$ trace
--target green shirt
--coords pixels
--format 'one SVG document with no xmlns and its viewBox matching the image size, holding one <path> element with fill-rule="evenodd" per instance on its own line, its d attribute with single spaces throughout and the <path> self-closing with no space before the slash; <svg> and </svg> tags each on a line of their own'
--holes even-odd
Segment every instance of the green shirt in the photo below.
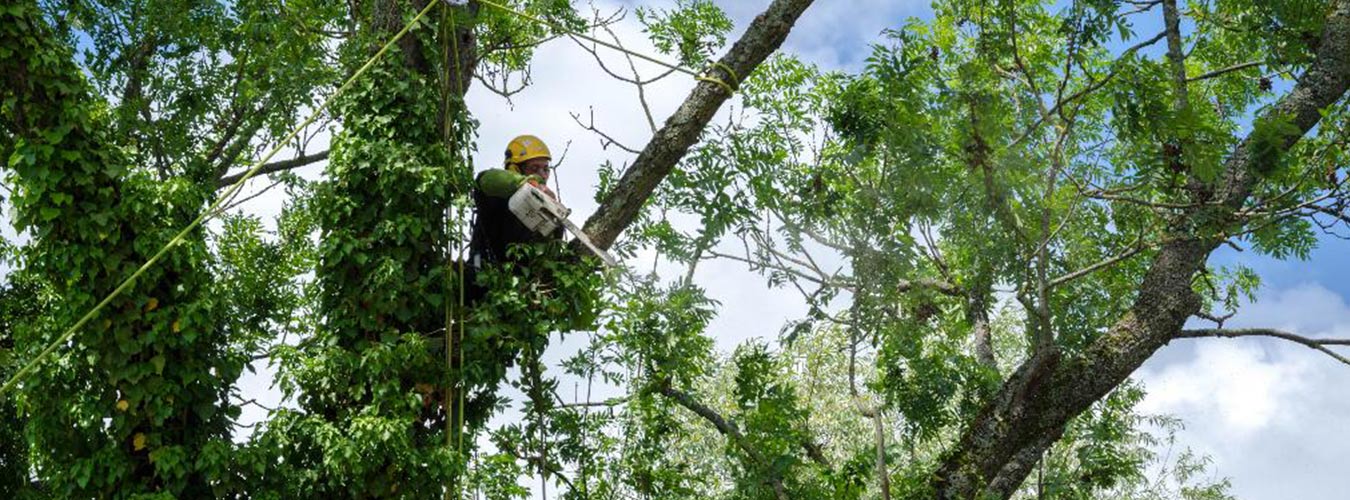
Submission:
<svg viewBox="0 0 1350 500">
<path fill-rule="evenodd" d="M 503 169 L 494 169 L 483 172 L 477 179 L 478 189 L 488 196 L 498 198 L 510 198 L 523 184 L 532 179 L 538 181 L 538 176 L 528 176 Z"/>
</svg>

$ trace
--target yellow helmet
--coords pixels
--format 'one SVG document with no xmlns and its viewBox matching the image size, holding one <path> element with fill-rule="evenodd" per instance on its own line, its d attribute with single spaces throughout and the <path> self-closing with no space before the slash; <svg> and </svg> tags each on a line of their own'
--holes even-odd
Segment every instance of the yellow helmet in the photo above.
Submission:
<svg viewBox="0 0 1350 500">
<path fill-rule="evenodd" d="M 505 165 L 506 169 L 517 172 L 520 163 L 537 158 L 551 158 L 551 153 L 543 141 L 534 135 L 521 135 L 510 141 L 505 152 Z"/>
</svg>

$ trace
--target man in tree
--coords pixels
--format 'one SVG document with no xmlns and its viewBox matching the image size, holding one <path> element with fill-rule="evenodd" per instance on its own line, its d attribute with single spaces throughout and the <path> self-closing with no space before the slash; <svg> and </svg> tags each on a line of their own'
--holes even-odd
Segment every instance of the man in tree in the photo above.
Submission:
<svg viewBox="0 0 1350 500">
<path fill-rule="evenodd" d="M 521 135 L 511 140 L 505 152 L 504 168 L 485 171 L 477 176 L 473 192 L 476 214 L 470 243 L 471 261 L 475 267 L 485 264 L 492 264 L 510 261 L 507 250 L 511 244 L 544 242 L 550 239 L 561 239 L 564 231 L 560 226 L 552 236 L 542 235 L 528 228 L 509 208 L 509 200 L 521 186 L 528 184 L 537 188 L 556 200 L 557 198 L 547 186 L 550 170 L 551 154 L 544 142 L 537 137 L 530 135 Z"/>
</svg>

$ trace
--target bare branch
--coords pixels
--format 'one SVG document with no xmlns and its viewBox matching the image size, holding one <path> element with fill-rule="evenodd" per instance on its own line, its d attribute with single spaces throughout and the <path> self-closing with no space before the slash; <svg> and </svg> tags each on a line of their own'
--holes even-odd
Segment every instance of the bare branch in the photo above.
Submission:
<svg viewBox="0 0 1350 500">
<path fill-rule="evenodd" d="M 1214 78 L 1229 73 L 1249 68 L 1262 66 L 1265 61 L 1250 61 L 1215 70 L 1204 73 L 1194 77 L 1187 78 L 1185 82 L 1189 83 Z"/>
<path fill-rule="evenodd" d="M 569 113 L 573 119 L 579 126 L 588 131 L 595 133 L 601 137 L 601 144 L 602 148 L 606 148 L 611 144 L 631 154 L 638 154 L 641 152 L 627 146 L 595 127 L 594 114 L 593 106 L 589 111 L 590 115 L 589 125 L 580 121 L 579 114 L 573 112 Z"/>
<path fill-rule="evenodd" d="M 1153 0 L 1144 2 L 1134 1 L 1126 2 L 1136 6 L 1133 10 L 1128 11 L 1118 14 L 1122 17 L 1149 11 L 1154 7 L 1162 3 L 1162 0 Z"/>
<path fill-rule="evenodd" d="M 1225 322 L 1236 314 L 1236 311 L 1230 312 L 1222 316 L 1217 316 L 1208 312 L 1200 311 L 1195 314 L 1195 316 L 1216 323 L 1218 328 L 1222 329 Z"/>
<path fill-rule="evenodd" d="M 637 88 L 639 100 L 651 132 L 655 133 L 657 128 L 645 95 L 645 84 L 651 82 L 642 82 L 641 78 L 634 61 L 630 53 L 624 51 L 624 55 L 629 65 L 630 70 L 638 83 L 635 84 Z M 618 46 L 623 47 L 621 39 L 614 32 L 609 26 L 604 26 L 605 31 L 609 34 Z M 670 74 L 675 70 L 671 69 L 659 78 Z"/>
<path fill-rule="evenodd" d="M 1298 343 L 1322 352 L 1344 364 L 1350 365 L 1350 360 L 1343 356 L 1327 348 L 1328 345 L 1345 346 L 1350 346 L 1350 339 L 1314 339 L 1275 329 L 1263 328 L 1250 328 L 1246 329 L 1206 329 L 1182 330 L 1175 338 L 1233 338 L 1257 336 L 1278 338 Z"/>
<path fill-rule="evenodd" d="M 761 464 L 768 465 L 763 455 L 751 445 L 737 427 L 715 411 L 699 402 L 689 395 L 673 388 L 666 384 L 659 392 L 667 397 L 711 423 L 718 431 L 729 439 L 753 460 Z M 777 474 L 772 474 L 769 480 L 775 491 L 777 498 L 784 499 L 788 498 L 782 482 L 782 478 Z"/>
<path fill-rule="evenodd" d="M 1348 225 L 1350 225 L 1350 214 L 1343 208 L 1339 211 L 1334 209 L 1318 205 L 1308 206 L 1308 209 L 1314 212 L 1330 216 L 1343 222 Z"/>
<path fill-rule="evenodd" d="M 1148 246 L 1136 239 L 1136 242 L 1123 252 L 1119 254 L 1084 268 L 1056 278 L 1048 282 L 1046 286 L 1049 288 L 1053 288 L 1082 277 L 1097 271 L 1117 264 L 1136 255 Z"/>
<path fill-rule="evenodd" d="M 255 177 L 272 173 L 289 170 L 305 166 L 328 159 L 329 151 L 326 150 L 312 155 L 301 155 L 291 159 L 270 163 L 263 166 L 255 175 Z M 218 189 L 230 186 L 242 179 L 246 172 L 243 172 L 223 177 L 217 181 L 217 187 Z"/>
<path fill-rule="evenodd" d="M 523 70 L 523 72 L 520 83 L 514 88 L 511 87 L 509 72 L 498 72 L 500 79 L 500 83 L 496 82 L 492 73 L 487 76 L 475 73 L 474 77 L 486 88 L 490 91 L 504 98 L 510 103 L 513 96 L 521 92 L 531 84 L 529 69 Z M 493 72 L 485 70 L 489 73 Z"/>
<path fill-rule="evenodd" d="M 237 396 L 233 396 L 237 400 L 236 402 L 240 407 L 247 406 L 255 406 L 266 411 L 271 412 L 275 412 L 276 408 L 267 406 L 262 404 L 258 402 L 256 398 L 245 400 L 243 400 Z"/>
</svg>

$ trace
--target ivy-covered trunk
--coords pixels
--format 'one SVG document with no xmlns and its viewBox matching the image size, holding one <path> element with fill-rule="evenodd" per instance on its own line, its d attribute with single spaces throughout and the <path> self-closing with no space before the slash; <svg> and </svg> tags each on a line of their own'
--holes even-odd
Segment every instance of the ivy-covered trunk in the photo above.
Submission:
<svg viewBox="0 0 1350 500">
<path fill-rule="evenodd" d="M 334 110 L 343 127 L 333 140 L 325 181 L 315 190 L 321 239 L 315 276 L 321 324 L 311 345 L 284 363 L 284 375 L 298 390 L 301 412 L 282 412 L 269 425 L 272 444 L 286 449 L 287 461 L 272 483 L 283 496 L 360 498 L 381 497 L 430 498 L 440 496 L 458 461 L 446 446 L 444 418 L 439 395 L 446 384 L 446 363 L 430 341 L 445 329 L 448 237 L 446 214 L 453 197 L 464 192 L 471 166 L 453 160 L 455 129 L 462 88 L 473 62 L 445 58 L 450 42 L 472 42 L 470 18 L 455 18 L 454 29 L 437 28 L 466 10 L 458 7 L 444 12 L 433 10 L 338 100 Z M 351 73 L 405 25 L 426 3 L 386 0 L 362 4 L 355 14 L 360 32 L 342 48 L 345 68 Z M 461 85 L 445 83 L 451 77 Z"/>
<path fill-rule="evenodd" d="M 207 269 L 208 251 L 201 231 L 193 232 L 40 365 L 21 385 L 33 445 L 43 452 L 36 464 L 39 478 L 55 496 L 63 498 L 124 498 L 140 495 L 196 498 L 213 497 L 228 464 L 232 418 L 238 410 L 227 397 L 246 360 L 228 346 L 216 307 L 205 291 L 211 282 Z M 48 287 L 60 299 L 42 319 L 17 326 L 15 350 L 19 358 L 28 361 L 144 263 L 203 207 L 212 191 L 186 180 L 157 181 L 115 146 L 107 104 L 98 99 L 73 61 L 72 51 L 59 40 L 33 1 L 0 7 L 0 71 L 8 80 L 0 96 L 3 134 L 0 144 L 13 194 L 14 226 L 33 238 L 22 254 L 25 276 Z"/>
</svg>

